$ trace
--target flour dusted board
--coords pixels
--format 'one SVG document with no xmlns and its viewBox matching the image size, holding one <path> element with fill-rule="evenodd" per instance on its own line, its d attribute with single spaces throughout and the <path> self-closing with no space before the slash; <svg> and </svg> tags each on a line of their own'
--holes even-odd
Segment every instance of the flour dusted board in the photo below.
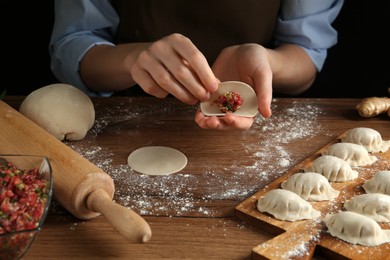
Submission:
<svg viewBox="0 0 390 260">
<path fill-rule="evenodd" d="M 347 200 L 357 195 L 366 193 L 361 186 L 365 180 L 370 179 L 376 172 L 390 169 L 390 150 L 383 153 L 373 153 L 378 159 L 370 166 L 356 167 L 353 168 L 360 174 L 357 178 L 350 181 L 338 183 L 332 182 L 332 187 L 340 191 L 340 195 L 335 199 L 329 201 L 315 202 L 311 202 L 314 208 L 321 212 L 321 218 L 314 220 L 305 220 L 293 222 L 283 221 L 278 220 L 266 213 L 261 213 L 257 208 L 257 202 L 259 197 L 263 196 L 269 191 L 273 189 L 280 188 L 280 184 L 294 173 L 301 172 L 311 164 L 329 146 L 340 141 L 344 137 L 346 133 L 344 133 L 333 142 L 327 145 L 299 164 L 290 169 L 283 175 L 238 205 L 235 209 L 236 216 L 250 224 L 271 233 L 277 235 L 272 239 L 252 249 L 252 259 L 311 259 L 315 251 L 322 255 L 330 257 L 333 259 L 385 259 L 389 257 L 390 253 L 390 243 L 383 244 L 379 246 L 369 247 L 351 244 L 331 236 L 328 232 L 322 220 L 327 213 L 334 213 L 340 210 L 344 210 L 343 203 Z M 390 229 L 390 224 L 381 222 L 380 226 L 384 229 Z"/>
</svg>

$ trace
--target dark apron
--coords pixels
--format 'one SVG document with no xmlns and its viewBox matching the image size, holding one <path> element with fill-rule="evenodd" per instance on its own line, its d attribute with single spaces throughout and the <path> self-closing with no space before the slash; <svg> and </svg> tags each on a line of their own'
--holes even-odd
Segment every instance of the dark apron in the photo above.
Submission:
<svg viewBox="0 0 390 260">
<path fill-rule="evenodd" d="M 279 10 L 280 0 L 159 0 L 112 0 L 112 4 L 116 10 L 120 18 L 120 23 L 116 37 L 116 43 L 139 42 L 151 42 L 173 33 L 180 33 L 189 38 L 206 57 L 211 65 L 219 53 L 223 48 L 234 45 L 246 43 L 258 43 L 263 45 L 269 47 L 271 42 L 275 25 L 277 15 Z"/>
</svg>

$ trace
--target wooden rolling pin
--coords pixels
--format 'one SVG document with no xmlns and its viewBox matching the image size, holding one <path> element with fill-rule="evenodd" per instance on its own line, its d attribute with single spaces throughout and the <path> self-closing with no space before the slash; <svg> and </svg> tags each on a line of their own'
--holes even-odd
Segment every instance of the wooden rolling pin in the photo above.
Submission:
<svg viewBox="0 0 390 260">
<path fill-rule="evenodd" d="M 143 243 L 148 241 L 151 237 L 151 230 L 149 225 L 140 215 L 129 209 L 113 202 L 113 198 L 115 189 L 113 181 L 111 177 L 85 158 L 63 143 L 13 108 L 4 102 L 0 100 L 0 154 L 27 154 L 45 156 L 49 159 L 52 168 L 53 184 L 53 194 L 55 199 L 66 209 L 76 217 L 82 219 L 90 219 L 103 214 L 110 223 L 127 239 L 133 243 Z"/>
</svg>

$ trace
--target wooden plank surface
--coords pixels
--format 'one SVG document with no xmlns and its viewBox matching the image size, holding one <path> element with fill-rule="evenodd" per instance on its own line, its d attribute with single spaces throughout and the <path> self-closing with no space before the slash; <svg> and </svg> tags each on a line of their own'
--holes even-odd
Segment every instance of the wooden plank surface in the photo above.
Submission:
<svg viewBox="0 0 390 260">
<path fill-rule="evenodd" d="M 113 198 L 117 203 L 132 209 L 144 217 L 151 227 L 154 236 L 148 243 L 141 245 L 128 244 L 112 227 L 102 215 L 87 221 L 77 219 L 54 201 L 44 226 L 24 259 L 193 259 L 249 259 L 253 257 L 252 249 L 271 240 L 276 235 L 268 230 L 251 225 L 235 216 L 235 207 L 329 143 L 335 140 L 340 134 L 353 127 L 360 126 L 373 127 L 382 133 L 384 138 L 390 139 L 390 120 L 386 115 L 368 119 L 359 117 L 354 108 L 360 99 L 274 99 L 272 106 L 273 115 L 270 119 L 258 118 L 250 131 L 215 131 L 200 129 L 194 121 L 195 108 L 171 99 L 158 99 L 143 97 L 113 97 L 109 98 L 93 98 L 96 114 L 95 124 L 84 139 L 76 142 L 64 143 L 113 177 L 116 190 Z M 149 177 L 135 173 L 126 164 L 127 157 L 134 149 L 147 145 L 166 145 L 180 150 L 187 155 L 189 163 L 180 173 L 168 176 Z M 10 97 L 4 100 L 17 109 L 24 97 Z M 316 247 L 313 257 L 323 255 Z"/>
</svg>

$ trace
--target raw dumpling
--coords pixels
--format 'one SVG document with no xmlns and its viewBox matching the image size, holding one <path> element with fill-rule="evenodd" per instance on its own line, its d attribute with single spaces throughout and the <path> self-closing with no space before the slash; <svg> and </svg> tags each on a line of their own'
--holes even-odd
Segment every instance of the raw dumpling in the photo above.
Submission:
<svg viewBox="0 0 390 260">
<path fill-rule="evenodd" d="M 311 204 L 300 197 L 296 194 L 290 191 L 286 190 L 279 189 L 275 189 L 266 193 L 266 195 L 260 198 L 259 198 L 257 207 L 260 212 L 266 212 L 272 215 L 276 218 L 280 220 L 287 221 L 294 221 L 306 219 L 312 219 L 320 217 L 320 212 L 314 209 Z"/>
<path fill-rule="evenodd" d="M 323 155 L 315 159 L 311 165 L 303 171 L 308 172 L 316 172 L 321 174 L 327 178 L 331 182 L 343 182 L 352 180 L 358 177 L 358 172 L 352 169 L 350 165 L 344 160 L 334 156 L 327 155 Z"/>
<path fill-rule="evenodd" d="M 322 152 L 322 155 L 330 155 L 338 157 L 344 160 L 351 166 L 364 166 L 371 165 L 376 159 L 376 157 L 369 154 L 367 150 L 361 145 L 356 144 L 352 143 L 341 142 L 337 143 L 331 145 L 326 149 Z"/>
<path fill-rule="evenodd" d="M 314 172 L 306 172 L 302 173 L 296 173 L 290 176 L 289 179 L 281 183 L 281 187 L 284 189 L 289 190 L 297 194 L 302 198 L 306 200 L 313 201 L 319 201 L 330 200 L 335 198 L 339 195 L 339 191 L 333 189 L 328 180 L 322 175 L 318 173 Z"/>
<path fill-rule="evenodd" d="M 390 195 L 390 171 L 379 171 L 370 179 L 366 180 L 364 184 L 362 185 L 366 193 L 380 193 Z"/>
<path fill-rule="evenodd" d="M 390 196 L 385 194 L 377 193 L 372 193 L 368 194 L 363 194 L 356 196 L 349 200 L 344 203 L 344 206 L 346 210 L 355 212 L 369 217 L 378 222 L 390 222 Z"/>
<path fill-rule="evenodd" d="M 345 137 L 342 138 L 342 142 L 354 143 L 360 145 L 364 146 L 367 150 L 369 152 L 385 152 L 389 149 L 390 145 L 390 141 L 384 141 L 381 136 L 381 134 L 377 131 L 371 128 L 363 127 L 358 127 L 350 130 L 346 133 Z"/>
<path fill-rule="evenodd" d="M 390 242 L 390 230 L 386 230 L 382 229 L 378 223 L 372 219 L 363 215 L 354 212 L 347 211 L 343 212 L 339 212 L 334 214 L 329 214 L 323 219 L 331 235 L 338 238 L 350 243 L 355 244 L 359 244 L 365 246 L 377 246 L 381 244 Z"/>
</svg>

